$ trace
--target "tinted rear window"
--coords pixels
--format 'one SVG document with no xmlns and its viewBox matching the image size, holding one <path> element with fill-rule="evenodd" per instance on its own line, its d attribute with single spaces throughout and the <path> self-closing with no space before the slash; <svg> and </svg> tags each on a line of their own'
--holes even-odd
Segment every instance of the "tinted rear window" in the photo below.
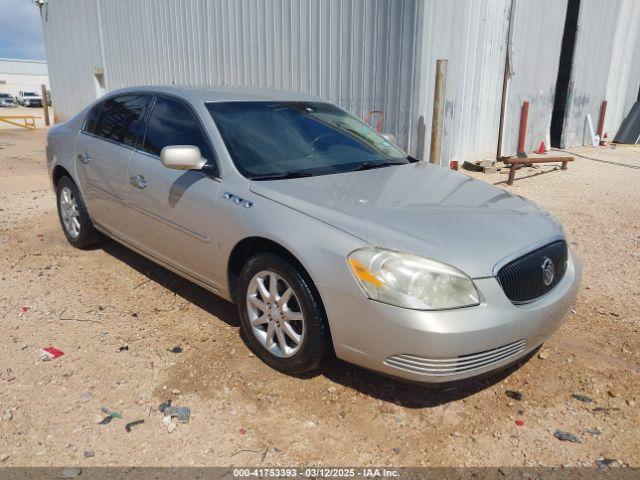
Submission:
<svg viewBox="0 0 640 480">
<path fill-rule="evenodd" d="M 103 104 L 95 130 L 95 134 L 110 140 L 129 146 L 139 146 L 142 142 L 143 126 L 145 114 L 150 103 L 150 97 L 145 95 L 127 95 L 106 100 Z"/>
<path fill-rule="evenodd" d="M 203 157 L 209 161 L 213 160 L 213 155 L 199 121 L 191 109 L 181 102 L 168 98 L 158 97 L 152 110 L 146 132 L 144 150 L 155 155 L 159 155 L 163 147 L 174 145 L 191 145 L 199 147 Z"/>
<path fill-rule="evenodd" d="M 88 114 L 86 118 L 84 127 L 83 131 L 91 133 L 95 133 L 99 114 L 100 114 L 100 110 L 102 106 L 102 103 L 99 103 L 93 107 Z"/>
</svg>

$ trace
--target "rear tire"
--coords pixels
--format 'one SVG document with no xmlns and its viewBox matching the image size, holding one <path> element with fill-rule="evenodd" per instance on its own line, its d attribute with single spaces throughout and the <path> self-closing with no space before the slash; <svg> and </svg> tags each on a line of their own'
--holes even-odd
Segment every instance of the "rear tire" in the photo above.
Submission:
<svg viewBox="0 0 640 480">
<path fill-rule="evenodd" d="M 291 375 L 301 375 L 317 368 L 326 354 L 329 335 L 327 322 L 317 294 L 308 279 L 285 259 L 269 253 L 260 253 L 250 258 L 242 269 L 238 279 L 236 301 L 238 308 L 242 331 L 248 345 L 255 355 L 272 368 Z"/>
<path fill-rule="evenodd" d="M 73 180 L 67 176 L 62 176 L 56 184 L 56 192 L 58 213 L 62 229 L 69 243 L 75 247 L 81 249 L 85 249 L 102 241 L 104 237 L 96 230 L 92 223 L 82 196 L 79 190 Z"/>
</svg>

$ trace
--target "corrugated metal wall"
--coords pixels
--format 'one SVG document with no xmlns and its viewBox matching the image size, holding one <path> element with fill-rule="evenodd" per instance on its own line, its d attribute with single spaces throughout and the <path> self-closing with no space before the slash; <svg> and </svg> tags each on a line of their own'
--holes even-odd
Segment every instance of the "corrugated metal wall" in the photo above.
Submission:
<svg viewBox="0 0 640 480">
<path fill-rule="evenodd" d="M 627 115 L 640 94 L 640 0 L 623 0 L 620 6 L 609 72 L 609 76 L 606 93 L 606 99 L 608 103 L 604 127 L 604 132 L 608 132 L 610 141 L 614 138 L 621 123 Z"/>
<path fill-rule="evenodd" d="M 448 59 L 445 116 L 442 150 L 442 164 L 448 164 L 450 160 L 473 161 L 496 156 L 506 49 L 510 0 L 467 0 L 446 2 L 437 0 L 425 0 L 421 5 L 420 18 L 422 27 L 418 52 L 420 67 L 416 85 L 419 100 L 417 114 L 423 116 L 426 130 L 424 145 L 425 158 L 428 157 L 430 140 L 436 59 Z"/>
<path fill-rule="evenodd" d="M 318 95 L 338 104 L 360 117 L 372 110 L 385 110 L 385 130 L 394 133 L 402 146 L 408 146 L 411 127 L 413 52 L 415 32 L 416 0 L 328 0 L 313 2 L 305 0 L 217 0 L 157 0 L 153 2 L 138 0 L 58 0 L 47 5 L 48 19 L 43 21 L 48 56 L 55 82 L 53 92 L 56 109 L 64 119 L 71 116 L 96 95 L 93 75 L 96 67 L 103 67 L 108 90 L 139 84 L 165 84 L 211 86 L 223 84 L 281 88 Z"/>
<path fill-rule="evenodd" d="M 608 81 L 613 49 L 621 4 L 621 0 L 581 0 L 578 21 L 578 30 L 576 38 L 567 105 L 561 143 L 563 147 L 567 147 L 589 143 L 585 138 L 586 116 L 590 114 L 595 131 L 597 125 L 601 102 L 606 98 Z"/>
<path fill-rule="evenodd" d="M 505 156 L 517 154 L 520 117 L 520 110 L 524 101 L 530 101 L 525 151 L 532 152 L 544 140 L 548 149 L 550 145 L 550 125 L 553 108 L 563 32 L 568 0 L 546 0 L 530 1 L 514 0 L 514 9 L 510 49 L 511 78 L 509 79 L 505 117 L 502 154 Z"/>
<path fill-rule="evenodd" d="M 399 145 L 414 154 L 421 148 L 429 154 L 435 63 L 438 58 L 449 59 L 442 158 L 445 165 L 452 159 L 473 161 L 496 157 L 511 7 L 515 4 L 511 36 L 513 73 L 507 91 L 502 154 L 515 154 L 522 101 L 530 101 L 527 151 L 548 137 L 567 0 L 89 0 L 55 0 L 44 5 L 42 15 L 57 122 L 71 116 L 99 94 L 95 73 L 103 71 L 107 90 L 138 84 L 175 84 L 207 87 L 224 84 L 271 87 L 308 92 L 335 102 L 361 118 L 372 110 L 385 110 L 384 130 L 396 135 Z M 607 97 L 610 103 L 606 126 L 611 136 L 630 107 L 640 81 L 640 62 L 631 60 L 640 56 L 640 2 L 636 0 L 582 0 L 563 142 L 570 145 L 581 143 L 586 112 L 597 122 L 600 101 Z M 424 138 L 418 138 L 420 116 L 424 122 Z"/>
<path fill-rule="evenodd" d="M 48 3 L 41 10 L 52 96 L 55 106 L 55 122 L 66 120 L 83 108 L 90 101 L 96 98 L 96 90 L 94 84 L 94 68 L 102 65 L 100 51 L 98 13 L 95 1 L 75 0 L 66 0 L 52 5 Z"/>
</svg>

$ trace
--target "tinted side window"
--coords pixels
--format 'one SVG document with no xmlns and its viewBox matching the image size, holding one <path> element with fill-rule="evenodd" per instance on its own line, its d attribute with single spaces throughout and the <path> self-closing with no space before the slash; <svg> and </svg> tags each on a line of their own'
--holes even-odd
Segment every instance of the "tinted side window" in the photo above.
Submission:
<svg viewBox="0 0 640 480">
<path fill-rule="evenodd" d="M 203 158 L 212 161 L 214 157 L 197 118 L 187 106 L 178 101 L 158 96 L 149 119 L 144 145 L 144 150 L 155 155 L 159 155 L 163 147 L 174 145 L 193 145 L 199 147 Z"/>
<path fill-rule="evenodd" d="M 103 103 L 99 103 L 93 107 L 89 112 L 86 119 L 83 131 L 91 133 L 95 133 L 99 114 Z"/>
<path fill-rule="evenodd" d="M 142 95 L 128 95 L 110 99 L 105 101 L 101 110 L 95 133 L 104 138 L 124 144 L 128 146 L 139 146 L 142 142 L 142 130 L 145 114 L 150 102 L 150 97 Z"/>
</svg>

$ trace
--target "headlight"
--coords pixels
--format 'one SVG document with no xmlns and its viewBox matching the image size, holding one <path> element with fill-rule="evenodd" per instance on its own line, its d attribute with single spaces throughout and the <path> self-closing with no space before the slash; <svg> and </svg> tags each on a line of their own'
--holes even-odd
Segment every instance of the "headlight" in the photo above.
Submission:
<svg viewBox="0 0 640 480">
<path fill-rule="evenodd" d="M 462 272 L 448 265 L 412 254 L 372 247 L 368 247 L 352 252 L 348 258 L 348 263 L 356 279 L 369 298 L 385 303 L 401 307 L 420 310 L 437 310 L 479 305 L 479 295 L 471 279 Z"/>
</svg>

